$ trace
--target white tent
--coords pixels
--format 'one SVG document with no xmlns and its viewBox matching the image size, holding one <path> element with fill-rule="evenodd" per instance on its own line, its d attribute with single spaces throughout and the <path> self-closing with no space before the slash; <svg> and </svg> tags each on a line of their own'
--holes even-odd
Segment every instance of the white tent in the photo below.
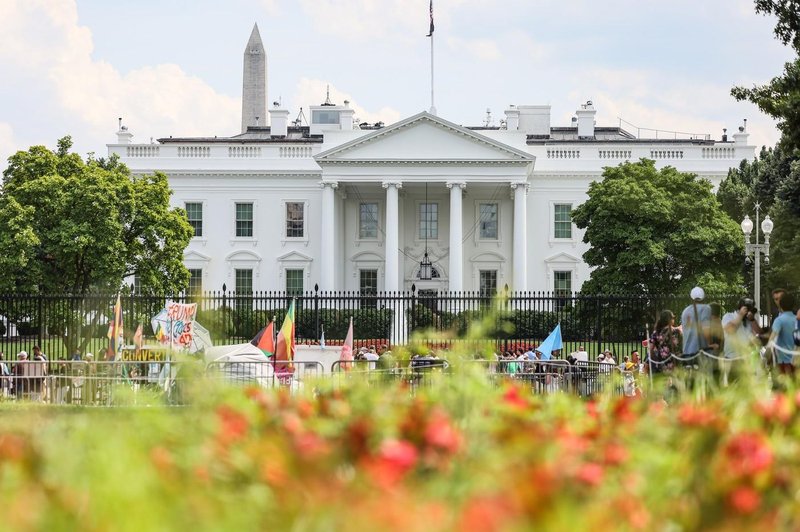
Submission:
<svg viewBox="0 0 800 532">
<path fill-rule="evenodd" d="M 250 343 L 216 346 L 204 350 L 204 356 L 210 375 L 217 375 L 223 380 L 227 382 L 244 385 L 251 384 L 257 384 L 262 387 L 271 387 L 276 385 L 273 365 L 260 349 Z"/>
</svg>

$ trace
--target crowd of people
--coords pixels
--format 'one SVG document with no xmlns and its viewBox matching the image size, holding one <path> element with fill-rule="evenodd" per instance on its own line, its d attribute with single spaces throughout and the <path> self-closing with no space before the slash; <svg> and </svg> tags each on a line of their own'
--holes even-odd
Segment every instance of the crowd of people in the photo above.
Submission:
<svg viewBox="0 0 800 532">
<path fill-rule="evenodd" d="M 663 310 L 649 339 L 650 357 L 645 367 L 654 373 L 670 373 L 678 366 L 707 371 L 718 375 L 722 384 L 727 385 L 735 378 L 739 367 L 736 363 L 756 356 L 765 368 L 774 367 L 779 374 L 793 377 L 795 372 L 795 359 L 800 341 L 800 315 L 794 295 L 781 288 L 772 291 L 772 300 L 774 307 L 769 324 L 763 320 L 753 299 L 745 297 L 740 299 L 735 309 L 725 313 L 719 303 L 705 303 L 705 291 L 698 286 L 690 291 L 691 303 L 681 312 L 681 326 L 676 326 L 674 313 L 669 310 Z"/>
</svg>

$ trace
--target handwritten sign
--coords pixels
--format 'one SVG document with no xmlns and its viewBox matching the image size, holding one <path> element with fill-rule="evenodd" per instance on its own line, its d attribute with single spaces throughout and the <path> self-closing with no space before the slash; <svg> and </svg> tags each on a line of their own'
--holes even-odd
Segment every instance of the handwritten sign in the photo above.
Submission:
<svg viewBox="0 0 800 532">
<path fill-rule="evenodd" d="M 158 342 L 163 345 L 171 345 L 174 349 L 190 350 L 193 341 L 194 325 L 194 321 L 197 309 L 197 303 L 186 304 L 182 303 L 168 302 L 164 309 L 152 319 L 152 326 Z"/>
</svg>

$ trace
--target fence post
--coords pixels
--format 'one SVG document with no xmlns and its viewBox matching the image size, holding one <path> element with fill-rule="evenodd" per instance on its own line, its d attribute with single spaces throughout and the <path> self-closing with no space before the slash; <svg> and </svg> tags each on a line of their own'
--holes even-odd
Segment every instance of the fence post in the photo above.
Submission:
<svg viewBox="0 0 800 532">
<path fill-rule="evenodd" d="M 316 339 L 319 339 L 321 336 L 320 331 L 319 304 L 319 285 L 315 283 L 314 290 L 314 318 Z"/>
<path fill-rule="evenodd" d="M 43 313 L 43 295 L 39 293 L 38 298 L 38 317 L 39 325 L 37 335 L 37 344 L 42 347 L 43 343 L 45 323 Z"/>
<path fill-rule="evenodd" d="M 411 289 L 411 296 L 410 300 L 411 302 L 410 307 L 410 311 L 411 317 L 409 325 L 409 339 L 414 330 L 415 322 L 416 292 L 416 288 L 415 284 L 412 284 Z M 402 294 L 401 296 L 401 302 L 402 300 Z"/>
<path fill-rule="evenodd" d="M 222 288 L 222 330 L 225 337 L 225 341 L 228 342 L 229 338 L 228 333 L 229 331 L 227 319 L 227 304 L 226 290 L 227 288 L 225 283 L 223 283 Z"/>
<path fill-rule="evenodd" d="M 601 297 L 599 294 L 595 296 L 596 298 L 596 326 L 597 346 L 597 350 L 596 359 L 602 351 L 602 312 Z"/>
</svg>

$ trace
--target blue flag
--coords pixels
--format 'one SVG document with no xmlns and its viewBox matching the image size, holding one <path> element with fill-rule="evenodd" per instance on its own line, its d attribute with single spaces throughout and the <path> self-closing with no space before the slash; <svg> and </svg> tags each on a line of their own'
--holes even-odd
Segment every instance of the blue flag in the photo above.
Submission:
<svg viewBox="0 0 800 532">
<path fill-rule="evenodd" d="M 560 326 L 560 322 L 536 350 L 540 352 L 542 360 L 551 360 L 553 351 L 562 349 L 563 346 Z"/>
</svg>

